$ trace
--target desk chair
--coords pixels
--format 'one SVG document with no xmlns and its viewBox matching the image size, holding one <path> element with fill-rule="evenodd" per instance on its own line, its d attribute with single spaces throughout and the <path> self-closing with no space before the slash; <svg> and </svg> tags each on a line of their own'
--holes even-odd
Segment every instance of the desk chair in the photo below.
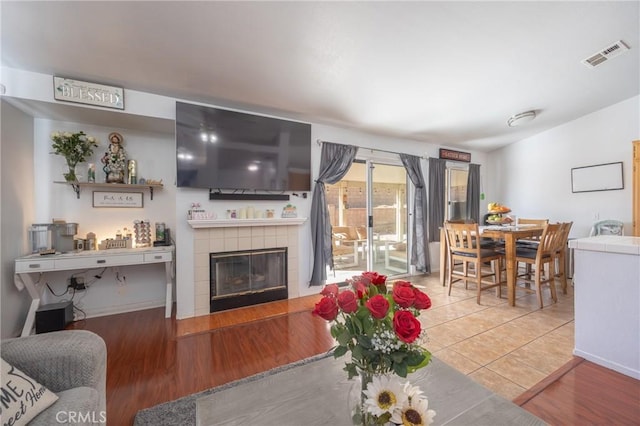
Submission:
<svg viewBox="0 0 640 426">
<path fill-rule="evenodd" d="M 448 250 L 448 281 L 449 285 L 448 294 L 451 295 L 451 290 L 454 282 L 463 281 L 467 289 L 469 281 L 475 283 L 477 290 L 477 303 L 480 304 L 481 291 L 497 287 L 497 296 L 501 297 L 501 266 L 505 255 L 491 248 L 482 248 L 480 234 L 477 223 L 457 223 L 445 222 L 444 226 Z M 488 261 L 492 267 L 491 273 L 483 273 L 482 268 Z M 456 262 L 462 263 L 463 267 L 462 271 L 454 269 Z M 470 274 L 469 264 L 473 266 L 474 274 Z M 490 276 L 494 279 L 489 280 Z"/>
</svg>

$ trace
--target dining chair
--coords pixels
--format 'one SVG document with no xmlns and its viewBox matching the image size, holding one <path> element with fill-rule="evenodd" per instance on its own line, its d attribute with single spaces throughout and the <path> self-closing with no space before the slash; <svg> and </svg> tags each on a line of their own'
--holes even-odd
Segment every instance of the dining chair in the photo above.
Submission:
<svg viewBox="0 0 640 426">
<path fill-rule="evenodd" d="M 516 225 L 532 225 L 543 226 L 549 224 L 549 219 L 538 219 L 518 218 Z M 539 241 L 539 237 L 533 237 L 531 238 L 518 240 L 517 244 L 524 246 L 529 246 L 533 245 L 533 248 L 536 248 Z"/>
<path fill-rule="evenodd" d="M 475 283 L 477 290 L 477 303 L 480 304 L 481 291 L 496 287 L 498 297 L 501 297 L 501 270 L 504 254 L 497 251 L 493 248 L 482 248 L 481 239 L 477 223 L 457 223 L 445 222 L 444 226 L 448 249 L 448 262 L 450 266 L 448 270 L 448 294 L 451 295 L 453 282 L 464 281 L 466 290 L 469 282 Z M 491 265 L 491 271 L 487 273 L 483 272 L 483 267 L 487 262 Z M 462 270 L 458 270 L 453 267 L 457 262 L 463 265 Z M 490 276 L 494 278 L 489 280 Z"/>
<path fill-rule="evenodd" d="M 566 222 L 561 224 L 561 233 L 558 239 L 560 239 L 558 249 L 554 254 L 555 262 L 557 266 L 557 271 L 556 276 L 560 281 L 563 294 L 567 295 L 567 275 L 566 266 L 567 246 L 569 235 L 573 222 Z"/>
<path fill-rule="evenodd" d="M 540 238 L 537 248 L 521 247 L 516 246 L 516 262 L 528 264 L 533 266 L 533 279 L 520 278 L 527 282 L 534 283 L 538 299 L 539 307 L 543 309 L 542 284 L 549 284 L 552 301 L 557 302 L 557 297 L 555 285 L 555 268 L 556 252 L 560 250 L 561 240 L 561 224 L 547 224 Z M 544 270 L 548 270 L 546 274 Z"/>
<path fill-rule="evenodd" d="M 539 243 L 539 237 L 533 237 L 525 239 L 521 239 L 516 242 L 516 246 L 527 248 L 536 249 Z M 549 223 L 549 219 L 540 219 L 518 218 L 516 225 L 532 225 L 543 226 Z M 528 264 L 525 264 L 525 271 L 523 275 L 530 279 L 532 274 L 532 265 Z"/>
</svg>

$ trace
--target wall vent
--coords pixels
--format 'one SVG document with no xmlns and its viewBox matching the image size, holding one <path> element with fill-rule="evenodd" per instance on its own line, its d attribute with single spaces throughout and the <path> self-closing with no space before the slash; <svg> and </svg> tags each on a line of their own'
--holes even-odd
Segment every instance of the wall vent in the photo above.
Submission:
<svg viewBox="0 0 640 426">
<path fill-rule="evenodd" d="M 620 40 L 607 47 L 585 59 L 581 61 L 584 65 L 590 68 L 593 68 L 599 65 L 608 60 L 620 55 L 630 48 L 622 41 Z"/>
</svg>

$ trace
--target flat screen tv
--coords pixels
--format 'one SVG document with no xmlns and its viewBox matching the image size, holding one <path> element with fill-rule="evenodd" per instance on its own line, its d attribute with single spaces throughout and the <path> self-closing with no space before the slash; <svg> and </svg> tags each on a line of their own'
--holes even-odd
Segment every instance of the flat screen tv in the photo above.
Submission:
<svg viewBox="0 0 640 426">
<path fill-rule="evenodd" d="M 176 139 L 177 187 L 206 188 L 212 190 L 281 191 L 310 191 L 311 183 L 311 124 L 279 119 L 205 106 L 176 102 Z"/>
</svg>

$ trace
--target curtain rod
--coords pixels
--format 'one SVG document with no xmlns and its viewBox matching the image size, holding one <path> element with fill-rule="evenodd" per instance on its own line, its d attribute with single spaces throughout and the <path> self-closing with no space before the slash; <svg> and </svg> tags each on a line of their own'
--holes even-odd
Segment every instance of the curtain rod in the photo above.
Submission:
<svg viewBox="0 0 640 426">
<path fill-rule="evenodd" d="M 372 151 L 376 151 L 394 154 L 405 154 L 407 153 L 403 153 L 392 151 L 380 149 L 372 148 L 361 146 L 354 145 L 359 148 Z M 321 140 L 322 139 L 317 139 L 316 142 L 319 146 L 324 142 L 337 144 L 339 144 L 334 142 Z M 425 160 L 429 158 L 428 156 L 417 156 L 420 158 Z M 406 154 L 409 155 L 413 155 L 411 154 Z"/>
</svg>

